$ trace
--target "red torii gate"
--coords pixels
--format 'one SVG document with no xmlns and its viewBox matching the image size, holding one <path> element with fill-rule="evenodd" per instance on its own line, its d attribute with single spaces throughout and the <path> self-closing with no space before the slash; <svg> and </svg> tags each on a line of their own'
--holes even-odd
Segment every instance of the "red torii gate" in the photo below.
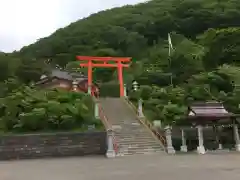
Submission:
<svg viewBox="0 0 240 180">
<path fill-rule="evenodd" d="M 91 95 L 92 79 L 92 68 L 96 67 L 113 68 L 117 68 L 118 70 L 118 76 L 120 87 L 120 97 L 122 97 L 124 96 L 124 92 L 123 73 L 123 68 L 125 68 L 129 67 L 129 64 L 123 64 L 125 63 L 129 63 L 131 59 L 130 57 L 103 57 L 85 56 L 77 56 L 77 60 L 83 61 L 87 61 L 84 63 L 80 63 L 80 66 L 83 67 L 88 67 L 88 88 L 90 92 L 89 92 Z M 109 62 L 117 62 L 113 64 Z M 94 63 L 95 62 L 97 63 Z"/>
</svg>

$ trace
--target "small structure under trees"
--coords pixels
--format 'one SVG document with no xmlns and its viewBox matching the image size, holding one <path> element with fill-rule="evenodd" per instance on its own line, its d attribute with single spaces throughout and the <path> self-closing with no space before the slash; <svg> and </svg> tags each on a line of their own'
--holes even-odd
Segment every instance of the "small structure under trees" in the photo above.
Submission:
<svg viewBox="0 0 240 180">
<path fill-rule="evenodd" d="M 203 134 L 203 129 L 210 126 L 212 128 L 216 138 L 216 142 L 218 143 L 218 149 L 223 149 L 222 142 L 220 134 L 220 131 L 223 132 L 223 129 L 232 127 L 232 132 L 229 136 L 233 135 L 233 139 L 235 140 L 235 147 L 237 151 L 240 151 L 240 142 L 239 137 L 238 126 L 237 115 L 234 114 L 227 111 L 224 107 L 222 103 L 216 102 L 203 102 L 199 103 L 194 103 L 190 106 L 189 107 L 189 112 L 187 118 L 179 124 L 181 130 L 182 142 L 181 151 L 186 152 L 187 150 L 186 138 L 185 133 L 186 129 L 190 129 L 188 127 L 197 128 L 198 144 L 197 149 L 198 153 L 203 154 L 205 154 L 206 150 L 205 150 Z M 166 129 L 166 135 L 168 140 L 170 135 L 171 137 L 171 133 L 169 133 L 170 128 L 168 126 Z M 168 146 L 169 152 L 173 152 L 173 147 L 170 140 L 170 143 Z"/>
<path fill-rule="evenodd" d="M 60 88 L 65 89 L 69 91 L 83 92 L 87 93 L 88 91 L 88 77 L 84 75 L 81 73 L 74 72 L 70 72 L 63 70 L 57 69 L 53 69 L 49 75 L 42 75 L 41 79 L 36 83 L 37 86 L 45 88 Z M 99 90 L 98 91 L 98 87 L 95 83 L 91 86 L 92 90 L 92 95 L 97 95 Z"/>
</svg>

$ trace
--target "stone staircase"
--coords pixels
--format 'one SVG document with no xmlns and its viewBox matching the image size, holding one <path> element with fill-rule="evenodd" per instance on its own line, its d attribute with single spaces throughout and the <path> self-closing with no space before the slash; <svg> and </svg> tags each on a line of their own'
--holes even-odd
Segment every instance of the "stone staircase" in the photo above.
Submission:
<svg viewBox="0 0 240 180">
<path fill-rule="evenodd" d="M 114 130 L 117 143 L 119 147 L 118 155 L 144 154 L 159 153 L 164 152 L 163 146 L 157 138 L 152 135 L 151 131 L 141 124 L 137 118 L 136 114 L 130 108 L 124 100 L 120 98 L 100 98 L 100 104 L 102 108 L 105 115 L 112 126 L 113 131 Z"/>
</svg>

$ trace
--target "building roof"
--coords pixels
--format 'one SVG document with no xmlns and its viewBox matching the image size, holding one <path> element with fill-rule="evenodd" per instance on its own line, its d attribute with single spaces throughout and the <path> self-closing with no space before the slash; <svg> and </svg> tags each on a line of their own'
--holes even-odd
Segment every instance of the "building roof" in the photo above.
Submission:
<svg viewBox="0 0 240 180">
<path fill-rule="evenodd" d="M 50 81 L 54 79 L 64 80 L 71 81 L 75 80 L 76 81 L 79 83 L 83 82 L 83 81 L 87 80 L 87 76 L 86 76 L 81 73 L 73 72 L 75 73 L 65 71 L 63 70 L 57 69 L 53 69 L 50 73 L 49 75 L 42 75 L 40 79 L 41 80 L 36 83 L 37 84 L 42 84 Z"/>
<path fill-rule="evenodd" d="M 205 119 L 206 120 L 215 119 L 228 118 L 233 116 L 235 115 L 227 111 L 224 107 L 222 103 L 218 102 L 203 102 L 201 103 L 196 103 L 192 104 L 189 108 L 189 112 L 188 117 L 191 119 L 200 118 L 201 120 Z"/>
<path fill-rule="evenodd" d="M 87 77 L 81 73 L 73 73 L 57 69 L 55 69 L 51 71 L 50 77 L 56 77 L 60 79 L 61 79 L 72 80 L 70 81 L 75 80 L 80 81 L 88 79 L 87 78 Z"/>
<path fill-rule="evenodd" d="M 41 85 L 50 83 L 54 81 L 69 81 L 71 84 L 73 81 L 77 81 L 78 85 L 79 85 L 87 81 L 89 79 L 83 73 L 79 72 L 68 72 L 63 70 L 57 69 L 53 69 L 49 75 L 42 75 L 39 81 L 35 83 L 37 84 L 35 85 Z M 98 84 L 93 82 L 94 86 L 97 87 L 98 87 Z"/>
</svg>

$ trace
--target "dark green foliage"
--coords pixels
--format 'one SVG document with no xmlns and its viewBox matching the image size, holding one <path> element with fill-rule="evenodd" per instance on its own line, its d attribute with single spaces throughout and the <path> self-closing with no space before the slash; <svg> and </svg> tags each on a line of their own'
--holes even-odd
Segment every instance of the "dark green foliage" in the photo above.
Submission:
<svg viewBox="0 0 240 180">
<path fill-rule="evenodd" d="M 100 120 L 96 120 L 93 116 L 93 103 L 91 97 L 85 94 L 80 93 L 66 92 L 58 90 L 46 90 L 33 89 L 28 87 L 24 87 L 11 93 L 6 97 L 1 99 L 0 130 L 6 132 L 27 132 L 50 131 L 66 131 L 86 128 L 89 125 L 96 125 L 96 127 L 101 127 L 102 125 Z"/>
<path fill-rule="evenodd" d="M 219 100 L 224 102 L 229 111 L 238 113 L 240 101 L 239 97 L 240 71 L 239 65 L 240 53 L 240 5 L 239 0 L 153 0 L 133 6 L 126 6 L 101 12 L 71 24 L 65 28 L 60 29 L 48 37 L 42 39 L 34 44 L 25 47 L 13 54 L 0 54 L 1 89 L 0 94 L 3 97 L 22 84 L 37 80 L 42 73 L 47 71 L 44 62 L 50 58 L 53 65 L 57 64 L 71 71 L 80 71 L 86 74 L 87 70 L 79 67 L 79 62 L 76 62 L 76 55 L 103 56 L 129 56 L 133 58 L 130 69 L 124 70 L 124 81 L 127 85 L 130 98 L 135 104 L 141 95 L 144 102 L 145 112 L 151 120 L 158 119 L 170 124 L 180 120 L 186 113 L 188 104 L 194 101 Z M 100 69 L 94 68 L 93 78 L 101 84 L 101 96 L 119 96 L 119 84 L 111 82 L 117 80 L 116 69 Z M 171 32 L 173 49 L 169 57 L 167 36 Z M 131 86 L 133 79 L 141 85 L 139 92 L 133 92 Z M 39 114 L 44 113 L 40 108 L 33 112 Z M 64 116 L 64 122 L 70 120 Z"/>
<path fill-rule="evenodd" d="M 119 83 L 115 82 L 107 82 L 109 83 L 104 83 L 100 85 L 100 97 L 119 97 L 120 93 Z"/>
<path fill-rule="evenodd" d="M 208 47 L 204 58 L 204 63 L 207 69 L 208 68 L 215 68 L 220 65 L 226 64 L 231 64 L 240 65 L 239 59 L 240 53 L 240 38 L 239 40 L 240 34 L 240 28 L 238 27 L 233 27 L 235 28 L 219 29 L 210 29 L 203 34 L 200 38 L 202 44 Z"/>
</svg>

